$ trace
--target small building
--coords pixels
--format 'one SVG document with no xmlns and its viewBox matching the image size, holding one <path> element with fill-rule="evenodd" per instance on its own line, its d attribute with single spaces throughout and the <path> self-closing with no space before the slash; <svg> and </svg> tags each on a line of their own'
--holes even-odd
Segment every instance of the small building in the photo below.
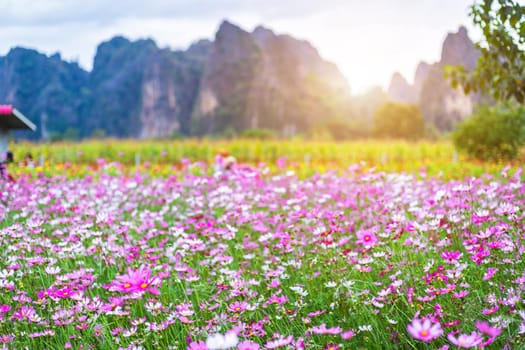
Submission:
<svg viewBox="0 0 525 350">
<path fill-rule="evenodd" d="M 5 161 L 8 151 L 9 135 L 10 130 L 27 130 L 36 131 L 36 125 L 34 124 L 19 111 L 11 105 L 0 105 L 0 162 Z"/>
</svg>

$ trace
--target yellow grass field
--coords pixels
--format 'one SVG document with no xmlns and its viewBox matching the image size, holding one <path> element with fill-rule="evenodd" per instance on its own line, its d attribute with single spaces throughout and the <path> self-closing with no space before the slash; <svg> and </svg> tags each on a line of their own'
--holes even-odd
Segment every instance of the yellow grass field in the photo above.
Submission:
<svg viewBox="0 0 525 350">
<path fill-rule="evenodd" d="M 94 167 L 99 167 L 104 164 L 117 163 L 124 170 L 146 169 L 150 172 L 166 175 L 172 172 L 185 159 L 191 162 L 204 162 L 211 165 L 218 153 L 227 153 L 235 157 L 239 163 L 254 165 L 264 163 L 271 169 L 278 166 L 295 169 L 305 175 L 321 171 L 342 169 L 355 164 L 390 172 L 425 173 L 430 176 L 441 175 L 448 178 L 461 178 L 467 176 L 476 176 L 486 173 L 498 173 L 507 165 L 518 166 L 524 162 L 523 155 L 511 165 L 507 162 L 495 162 L 489 163 L 470 160 L 455 151 L 453 145 L 448 141 L 430 142 L 426 141 L 416 142 L 367 140 L 348 142 L 318 142 L 279 140 L 249 140 L 243 139 L 229 140 L 190 139 L 171 141 L 101 140 L 75 143 L 17 143 L 12 145 L 16 164 L 11 167 L 15 173 L 26 171 L 23 167 L 22 161 L 26 153 L 32 153 L 36 167 L 34 171 L 54 174 L 66 170 L 71 174 L 88 172 Z"/>
</svg>

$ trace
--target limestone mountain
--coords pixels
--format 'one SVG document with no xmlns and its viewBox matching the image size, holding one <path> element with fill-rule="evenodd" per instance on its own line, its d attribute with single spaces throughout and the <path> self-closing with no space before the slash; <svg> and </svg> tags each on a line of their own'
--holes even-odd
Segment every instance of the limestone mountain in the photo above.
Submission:
<svg viewBox="0 0 525 350">
<path fill-rule="evenodd" d="M 184 135 L 218 133 L 230 129 L 241 131 L 248 128 L 271 128 L 284 135 L 306 130 L 320 119 L 335 118 L 348 113 L 349 91 L 347 82 L 334 64 L 324 61 L 312 45 L 287 35 L 278 35 L 260 26 L 250 33 L 224 20 L 212 42 L 207 40 L 198 41 L 186 50 L 174 50 L 160 48 L 151 39 L 132 41 L 119 36 L 100 44 L 97 49 L 92 72 L 83 71 L 77 64 L 63 61 L 59 55 L 47 56 L 32 50 L 17 48 L 4 57 L 0 57 L 0 103 L 13 103 L 40 127 L 39 137 L 47 138 L 51 135 L 90 136 L 93 132 L 110 136 L 146 138 L 169 137 L 174 134 Z"/>
<path fill-rule="evenodd" d="M 12 103 L 39 126 L 39 132 L 29 137 L 50 138 L 57 136 L 74 138 L 103 134 L 116 137 L 155 138 L 176 135 L 199 135 L 238 132 L 251 128 L 269 128 L 282 135 L 293 135 L 332 125 L 352 125 L 352 135 L 362 135 L 357 129 L 367 130 L 377 102 L 383 100 L 384 94 L 379 90 L 364 96 L 351 97 L 348 83 L 335 65 L 324 60 L 310 43 L 285 35 L 276 34 L 269 29 L 260 26 L 249 32 L 225 20 L 220 26 L 213 41 L 200 40 L 185 50 L 160 49 L 152 39 L 131 41 L 119 35 L 100 44 L 97 49 L 92 70 L 87 72 L 73 62 L 65 62 L 58 54 L 47 56 L 31 49 L 14 48 L 5 56 L 0 58 L 0 103 Z M 441 76 L 445 64 L 463 64 L 469 69 L 475 64 L 478 54 L 463 28 L 457 33 L 448 35 L 443 46 L 441 61 L 432 65 L 422 63 L 418 66 L 414 84 L 410 84 L 399 74 L 394 76 L 389 92 L 392 99 L 419 104 L 426 119 L 434 123 L 442 130 L 447 130 L 470 110 L 473 98 L 452 90 Z"/>
<path fill-rule="evenodd" d="M 414 86 L 407 82 L 407 80 L 397 71 L 392 77 L 387 91 L 390 98 L 395 101 L 404 103 L 415 104 L 417 101 L 418 94 L 417 93 Z"/>
<path fill-rule="evenodd" d="M 70 126 L 75 126 L 82 123 L 81 117 L 83 113 L 84 99 L 88 84 L 89 75 L 76 64 L 63 61 L 58 53 L 49 57 L 34 50 L 21 48 L 14 48 L 5 56 L 0 58 L 0 103 L 12 103 L 22 110 L 39 128 L 39 133 L 27 135 L 32 138 L 39 137 L 47 137 L 49 129 L 62 133 Z"/>
<path fill-rule="evenodd" d="M 251 34 L 224 20 L 217 33 L 206 64 L 194 115 L 193 123 L 196 134 L 214 133 L 222 131 L 226 128 L 232 128 L 238 131 L 248 128 L 267 128 L 278 130 L 285 135 L 307 130 L 321 118 L 330 119 L 345 113 L 348 107 L 349 89 L 346 80 L 334 64 L 324 61 L 314 47 L 306 41 L 297 40 L 287 35 L 276 35 L 271 30 L 258 26 Z"/>
<path fill-rule="evenodd" d="M 190 119 L 204 66 L 203 65 L 208 53 L 209 43 L 199 42 L 185 51 L 172 51 L 168 49 L 159 49 L 152 40 L 140 40 L 132 42 L 122 37 L 116 37 L 99 45 L 89 81 L 91 94 L 87 112 L 88 130 L 101 129 L 111 135 L 137 137 L 141 138 L 168 137 L 175 133 L 189 134 L 190 130 Z"/>
<path fill-rule="evenodd" d="M 465 95 L 461 89 L 452 89 L 449 83 L 444 77 L 444 68 L 448 65 L 463 65 L 468 71 L 475 67 L 479 54 L 464 27 L 460 27 L 456 33 L 449 33 L 443 43 L 440 61 L 433 64 L 421 63 L 417 66 L 414 84 L 404 84 L 400 83 L 403 77 L 393 76 L 388 92 L 391 99 L 400 102 L 417 104 L 426 120 L 434 125 L 441 131 L 449 131 L 461 120 L 471 113 L 474 105 L 482 98 L 477 94 Z"/>
<path fill-rule="evenodd" d="M 206 41 L 200 41 L 185 51 L 174 51 L 159 48 L 152 40 L 140 40 L 132 42 L 122 37 L 116 37 L 99 45 L 91 72 L 86 72 L 76 64 L 63 61 L 59 55 L 47 56 L 33 50 L 14 48 L 4 57 L 0 57 L 0 102 L 14 104 L 39 126 L 39 133 L 28 137 L 48 138 L 57 135 L 80 137 L 90 136 L 94 130 L 98 130 L 109 136 L 149 138 L 154 137 L 167 137 L 175 133 L 189 134 L 191 116 L 210 43 Z"/>
</svg>

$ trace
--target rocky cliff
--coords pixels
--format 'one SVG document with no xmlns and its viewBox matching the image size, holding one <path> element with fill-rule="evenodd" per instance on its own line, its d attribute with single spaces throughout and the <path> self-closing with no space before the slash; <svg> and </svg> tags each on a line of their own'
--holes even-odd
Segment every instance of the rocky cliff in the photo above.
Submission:
<svg viewBox="0 0 525 350">
<path fill-rule="evenodd" d="M 416 91 L 415 86 L 411 85 L 398 71 L 392 76 L 387 92 L 390 98 L 395 101 L 404 103 L 415 104 L 417 101 L 418 95 Z"/>
<path fill-rule="evenodd" d="M 4 57 L 0 57 L 0 103 L 13 103 L 39 127 L 39 132 L 28 136 L 34 138 L 47 137 L 50 128 L 58 132 L 64 132 L 70 125 L 78 125 L 82 122 L 81 117 L 81 112 L 84 106 L 83 98 L 88 84 L 89 75 L 76 64 L 64 62 L 58 54 L 49 57 L 34 50 L 19 48 L 14 48 Z"/>
<path fill-rule="evenodd" d="M 250 33 L 225 20 L 220 26 L 214 41 L 201 40 L 184 51 L 175 51 L 160 48 L 151 40 L 131 41 L 123 37 L 116 37 L 98 46 L 92 71 L 87 73 L 76 64 L 63 61 L 58 55 L 48 57 L 35 51 L 20 48 L 14 49 L 5 57 L 0 57 L 0 102 L 14 104 L 41 127 L 39 136 L 64 135 L 83 137 L 102 133 L 109 136 L 146 138 L 169 137 L 175 134 L 185 135 L 219 133 L 229 129 L 239 131 L 249 128 L 269 128 L 287 134 L 306 130 L 319 119 L 335 117 L 348 109 L 348 84 L 336 66 L 323 60 L 312 45 L 285 35 L 278 35 L 260 26 Z"/>
<path fill-rule="evenodd" d="M 277 35 L 263 27 L 257 27 L 251 34 L 226 21 L 221 24 L 212 46 L 201 83 L 200 91 L 194 115 L 194 129 L 197 134 L 221 132 L 226 128 L 232 128 L 238 131 L 248 128 L 268 128 L 278 130 L 285 134 L 292 134 L 299 131 L 305 131 L 320 118 L 330 118 L 343 111 L 345 95 L 349 97 L 349 88 L 346 81 L 335 65 L 325 61 L 321 58 L 316 49 L 307 42 L 298 40 L 286 35 Z M 332 100 L 327 102 L 327 96 L 340 97 L 340 101 Z"/>
<path fill-rule="evenodd" d="M 143 138 L 168 137 L 175 133 L 189 134 L 190 130 L 190 119 L 199 87 L 200 80 L 204 68 L 203 64 L 208 52 L 209 42 L 199 42 L 185 51 L 173 51 L 166 49 L 159 49 L 152 40 L 141 40 L 133 42 L 121 37 L 117 37 L 99 45 L 90 77 L 90 91 L 92 92 L 90 106 L 87 116 L 90 120 L 88 129 L 103 129 L 110 135 L 119 135 Z"/>
<path fill-rule="evenodd" d="M 21 48 L 12 49 L 6 57 L 0 57 L 0 102 L 13 104 L 39 126 L 39 132 L 28 137 L 51 138 L 57 135 L 76 138 L 89 136 L 96 130 L 110 136 L 147 138 L 168 137 L 175 133 L 189 134 L 191 117 L 210 45 L 208 41 L 200 41 L 185 51 L 174 51 L 158 48 L 153 40 L 140 40 L 132 42 L 122 37 L 116 37 L 99 45 L 91 72 L 84 71 L 76 64 L 63 61 L 59 55 L 46 56 L 35 51 Z"/>
<path fill-rule="evenodd" d="M 185 50 L 160 49 L 152 39 L 132 41 L 119 36 L 98 45 L 92 72 L 86 72 L 75 63 L 66 62 L 58 55 L 47 56 L 32 50 L 16 48 L 0 59 L 0 103 L 12 103 L 39 126 L 39 132 L 29 137 L 51 138 L 57 136 L 76 138 L 104 134 L 108 136 L 146 138 L 170 137 L 176 134 L 197 135 L 237 132 L 251 128 L 269 128 L 285 136 L 307 132 L 325 125 L 341 125 L 347 122 L 355 123 L 355 128 L 366 129 L 374 109 L 364 105 L 363 101 L 382 101 L 383 94 L 376 91 L 369 96 L 351 97 L 348 84 L 336 66 L 324 60 L 310 43 L 285 35 L 279 35 L 261 26 L 250 32 L 244 30 L 225 20 L 220 26 L 213 41 L 201 40 Z M 419 104 L 425 117 L 442 130 L 449 130 L 455 122 L 469 113 L 475 99 L 450 89 L 441 75 L 445 64 L 464 64 L 468 70 L 475 64 L 478 54 L 463 27 L 457 33 L 449 34 L 444 42 L 441 61 L 431 65 L 422 62 L 417 68 L 414 84 L 410 84 L 399 74 L 394 75 L 389 91 L 390 97 L 399 101 Z"/>
<path fill-rule="evenodd" d="M 418 65 L 413 84 L 406 83 L 405 79 L 398 74 L 393 76 L 388 92 L 392 100 L 406 103 L 417 104 L 426 120 L 442 131 L 449 131 L 461 120 L 472 113 L 473 106 L 480 101 L 480 96 L 476 94 L 466 95 L 459 89 L 453 90 L 444 76 L 444 68 L 448 65 L 463 65 L 468 71 L 475 67 L 479 54 L 464 27 L 460 27 L 456 33 L 449 33 L 444 40 L 442 47 L 442 52 L 440 61 L 430 65 L 423 62 Z"/>
</svg>

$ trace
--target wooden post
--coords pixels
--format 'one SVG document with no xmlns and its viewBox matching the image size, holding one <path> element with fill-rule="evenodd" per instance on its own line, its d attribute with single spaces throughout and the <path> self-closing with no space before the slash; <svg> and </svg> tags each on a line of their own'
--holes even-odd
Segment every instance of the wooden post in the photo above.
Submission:
<svg viewBox="0 0 525 350">
<path fill-rule="evenodd" d="M 307 167 L 310 163 L 310 156 L 309 154 L 305 154 L 304 157 L 304 162 Z"/>
</svg>

